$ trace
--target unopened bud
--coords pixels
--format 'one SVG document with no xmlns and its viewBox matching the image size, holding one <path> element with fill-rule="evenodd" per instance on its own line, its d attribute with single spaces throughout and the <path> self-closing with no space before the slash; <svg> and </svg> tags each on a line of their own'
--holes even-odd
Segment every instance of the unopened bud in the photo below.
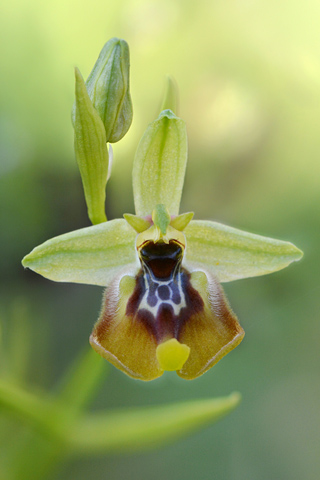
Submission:
<svg viewBox="0 0 320 480">
<path fill-rule="evenodd" d="M 111 38 L 104 46 L 87 80 L 86 85 L 88 93 L 94 107 L 97 111 L 105 126 L 107 142 L 113 143 L 119 141 L 126 133 L 131 125 L 133 113 L 129 85 L 129 49 L 128 45 L 124 40 L 116 38 Z"/>
</svg>

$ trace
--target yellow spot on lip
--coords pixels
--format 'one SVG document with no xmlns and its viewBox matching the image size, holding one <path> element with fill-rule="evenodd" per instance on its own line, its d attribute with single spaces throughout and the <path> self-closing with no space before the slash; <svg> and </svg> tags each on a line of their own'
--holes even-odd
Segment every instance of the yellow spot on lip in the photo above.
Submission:
<svg viewBox="0 0 320 480">
<path fill-rule="evenodd" d="M 159 345 L 156 350 L 156 356 L 161 369 L 167 371 L 173 371 L 180 370 L 188 359 L 190 352 L 190 347 L 184 344 L 182 344 L 177 340 L 174 337 L 164 342 Z"/>
</svg>

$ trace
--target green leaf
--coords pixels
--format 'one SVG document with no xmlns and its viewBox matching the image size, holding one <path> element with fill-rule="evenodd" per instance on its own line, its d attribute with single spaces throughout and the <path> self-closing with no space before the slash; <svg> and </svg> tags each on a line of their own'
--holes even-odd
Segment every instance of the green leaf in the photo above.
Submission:
<svg viewBox="0 0 320 480">
<path fill-rule="evenodd" d="M 105 286 L 112 280 L 115 275 L 125 269 L 127 273 L 138 266 L 135 248 L 135 242 L 136 234 L 124 219 L 116 219 L 102 224 L 74 231 L 51 239 L 36 248 L 22 260 L 23 266 L 31 269 L 47 278 L 56 281 L 81 283 Z"/>
<path fill-rule="evenodd" d="M 291 243 L 253 234 L 210 221 L 193 221 L 184 230 L 187 242 L 185 262 L 196 264 L 216 275 L 221 282 L 226 282 L 238 279 L 262 275 L 276 271 L 286 267 L 292 262 L 300 259 L 303 253 Z"/>
<path fill-rule="evenodd" d="M 172 216 L 179 214 L 179 208 L 184 180 L 187 157 L 187 138 L 185 122 L 176 116 L 169 110 L 164 110 L 156 120 L 149 125 L 139 144 L 134 161 L 133 170 L 133 186 L 135 206 L 137 215 L 142 216 L 150 215 L 157 204 L 164 204 Z"/>
<path fill-rule="evenodd" d="M 0 380 L 0 407 L 1 411 L 6 410 L 19 417 L 19 418 L 26 419 L 33 424 L 37 426 L 41 426 L 45 424 L 47 415 L 52 403 L 51 399 L 43 394 L 38 393 L 36 394 L 25 391 L 17 385 L 6 381 Z"/>
<path fill-rule="evenodd" d="M 162 406 L 137 408 L 123 411 L 119 410 L 106 413 L 92 414 L 83 419 L 73 431 L 70 440 L 74 453 L 89 454 L 100 454 L 109 451 L 133 451 L 149 449 L 172 441 L 204 426 L 213 423 L 233 410 L 240 403 L 240 396 L 237 392 L 227 397 L 212 399 L 198 400 Z"/>
<path fill-rule="evenodd" d="M 107 181 L 108 169 L 108 152 L 106 142 L 106 135 L 103 123 L 92 104 L 87 92 L 84 81 L 78 69 L 75 69 L 76 89 L 76 107 L 74 127 L 74 145 L 77 162 L 80 170 L 88 211 L 88 216 L 93 224 L 97 224 L 106 221 L 105 208 L 105 189 Z"/>
</svg>

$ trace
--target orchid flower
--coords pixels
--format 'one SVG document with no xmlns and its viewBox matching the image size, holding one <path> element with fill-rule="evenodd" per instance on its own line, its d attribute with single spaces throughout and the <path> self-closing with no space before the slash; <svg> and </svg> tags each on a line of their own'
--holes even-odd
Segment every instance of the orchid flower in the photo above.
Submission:
<svg viewBox="0 0 320 480">
<path fill-rule="evenodd" d="M 133 186 L 135 214 L 125 214 L 124 218 L 105 221 L 104 202 L 105 185 L 110 172 L 108 163 L 111 151 L 106 142 L 110 142 L 92 95 L 77 70 L 76 75 L 76 101 L 74 113 L 75 149 L 84 185 L 89 215 L 95 225 L 58 236 L 37 247 L 23 259 L 23 265 L 53 281 L 91 284 L 105 287 L 101 312 L 90 338 L 91 345 L 100 355 L 131 377 L 142 380 L 152 380 L 162 375 L 164 371 L 176 371 L 181 378 L 193 379 L 203 374 L 242 341 L 244 332 L 228 303 L 220 283 L 274 272 L 301 258 L 302 252 L 291 243 L 255 235 L 211 221 L 193 220 L 193 213 L 179 213 L 187 159 L 187 137 L 185 123 L 169 109 L 163 110 L 157 119 L 149 125 L 139 144 L 133 164 Z"/>
</svg>

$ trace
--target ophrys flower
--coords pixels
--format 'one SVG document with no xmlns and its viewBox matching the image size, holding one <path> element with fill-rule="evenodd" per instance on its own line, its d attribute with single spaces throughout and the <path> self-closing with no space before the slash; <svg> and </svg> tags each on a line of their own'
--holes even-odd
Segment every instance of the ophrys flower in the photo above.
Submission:
<svg viewBox="0 0 320 480">
<path fill-rule="evenodd" d="M 112 150 L 107 148 L 107 143 L 119 141 L 129 128 L 132 118 L 132 109 L 129 88 L 129 50 L 126 41 L 114 38 L 104 46 L 86 84 L 76 68 L 76 99 L 72 115 L 75 133 L 75 152 L 81 175 L 89 216 L 94 226 L 75 231 L 52 239 L 39 246 L 23 259 L 23 265 L 52 280 L 100 285 L 106 287 L 101 314 L 90 338 L 91 344 L 96 351 L 116 366 L 134 378 L 150 380 L 160 376 L 164 370 L 175 370 L 182 378 L 191 379 L 202 374 L 240 343 L 244 334 L 224 295 L 220 282 L 264 274 L 283 268 L 301 257 L 301 252 L 292 244 L 254 235 L 209 221 L 192 220 L 193 213 L 178 215 L 187 159 L 187 139 L 185 123 L 166 107 L 175 105 L 174 82 L 169 80 L 162 113 L 147 129 L 139 144 L 133 166 L 133 187 L 136 215 L 126 214 L 123 219 L 105 221 L 105 187 L 111 171 Z"/>
<path fill-rule="evenodd" d="M 244 333 L 226 299 L 220 282 L 266 274 L 283 268 L 293 261 L 300 259 L 302 253 L 293 244 L 248 233 L 210 221 L 192 220 L 193 213 L 178 215 L 187 158 L 187 140 L 185 123 L 169 110 L 165 110 L 149 126 L 140 142 L 133 165 L 133 184 L 136 215 L 127 214 L 124 219 L 116 219 L 56 237 L 35 248 L 23 261 L 23 265 L 55 281 L 95 284 L 106 287 L 101 313 L 90 338 L 91 344 L 96 351 L 116 366 L 134 378 L 149 380 L 159 377 L 165 370 L 176 370 L 179 376 L 190 380 L 201 375 L 241 342 Z"/>
</svg>

